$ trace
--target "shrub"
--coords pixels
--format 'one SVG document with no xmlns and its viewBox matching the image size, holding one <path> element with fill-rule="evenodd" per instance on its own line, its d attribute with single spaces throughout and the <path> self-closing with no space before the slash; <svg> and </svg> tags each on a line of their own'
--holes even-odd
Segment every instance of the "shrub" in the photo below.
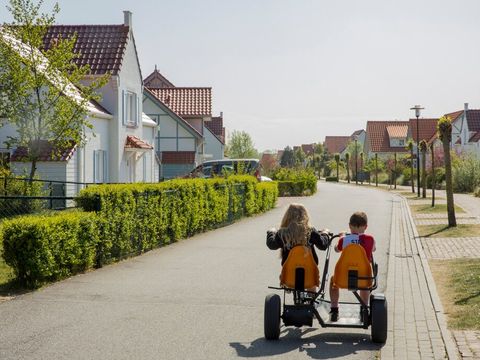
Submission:
<svg viewBox="0 0 480 360">
<path fill-rule="evenodd" d="M 326 182 L 338 182 L 338 178 L 335 176 L 329 176 L 325 178 Z"/>
<path fill-rule="evenodd" d="M 462 154 L 459 158 L 454 160 L 452 172 L 453 172 L 453 183 L 454 191 L 459 192 L 473 192 L 476 187 L 480 185 L 480 159 L 472 154 Z"/>
<path fill-rule="evenodd" d="M 480 197 L 480 187 L 477 187 L 474 192 L 474 194 L 476 197 Z"/>
<path fill-rule="evenodd" d="M 301 196 L 314 194 L 317 190 L 317 177 L 312 169 L 300 169 L 280 168 L 272 175 L 272 179 L 278 181 L 278 190 L 280 196 Z"/>
<path fill-rule="evenodd" d="M 439 168 L 435 168 L 436 188 L 437 189 L 441 189 L 442 185 L 445 181 L 445 169 L 442 167 L 437 167 Z M 433 178 L 431 170 L 427 175 L 427 187 L 431 189 L 432 187 L 432 180 Z"/>
<path fill-rule="evenodd" d="M 18 280 L 30 287 L 37 287 L 46 282 L 57 280 L 90 268 L 94 265 L 97 245 L 99 243 L 97 223 L 97 216 L 93 213 L 72 212 L 53 216 L 26 216 L 10 220 L 5 220 L 2 225 L 2 232 L 5 262 L 13 268 Z"/>
</svg>

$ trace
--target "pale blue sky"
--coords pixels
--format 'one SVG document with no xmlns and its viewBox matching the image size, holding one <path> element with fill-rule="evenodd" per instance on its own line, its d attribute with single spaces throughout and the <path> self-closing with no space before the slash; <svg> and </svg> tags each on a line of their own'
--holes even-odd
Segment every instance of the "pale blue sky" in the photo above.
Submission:
<svg viewBox="0 0 480 360">
<path fill-rule="evenodd" d="M 280 149 L 284 146 L 323 141 L 326 135 L 349 135 L 356 129 L 364 128 L 367 120 L 405 120 L 413 114 L 408 108 L 417 103 L 425 106 L 424 117 L 432 117 L 462 109 L 465 101 L 473 108 L 480 108 L 480 26 L 478 20 L 480 0 L 256 0 L 174 0 L 169 1 L 137 0 L 59 0 L 61 11 L 57 22 L 63 24 L 114 24 L 123 22 L 123 10 L 132 10 L 134 32 L 144 78 L 152 71 L 155 64 L 168 79 L 178 86 L 213 86 L 214 113 L 223 111 L 227 130 L 245 130 L 250 133 L 258 149 Z M 8 0 L 0 0 L 0 23 L 9 19 L 5 6 Z M 54 1 L 45 0 L 47 10 Z"/>
</svg>

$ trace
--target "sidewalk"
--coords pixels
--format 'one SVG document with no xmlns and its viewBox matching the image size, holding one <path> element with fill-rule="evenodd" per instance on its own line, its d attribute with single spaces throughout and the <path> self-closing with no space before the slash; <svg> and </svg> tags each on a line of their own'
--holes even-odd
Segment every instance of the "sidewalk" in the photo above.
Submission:
<svg viewBox="0 0 480 360">
<path fill-rule="evenodd" d="M 443 359 L 448 358 L 457 359 L 457 352 L 453 340 L 447 330 L 440 303 L 436 294 L 435 286 L 422 248 L 415 234 L 416 230 L 406 201 L 402 196 L 393 205 L 392 225 L 389 259 L 386 296 L 389 303 L 389 332 L 387 342 L 381 351 L 381 359 Z"/>
</svg>

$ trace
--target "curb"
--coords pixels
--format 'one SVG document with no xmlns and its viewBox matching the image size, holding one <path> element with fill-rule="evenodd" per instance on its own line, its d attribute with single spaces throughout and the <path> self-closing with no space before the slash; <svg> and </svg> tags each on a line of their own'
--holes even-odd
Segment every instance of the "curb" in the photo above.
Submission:
<svg viewBox="0 0 480 360">
<path fill-rule="evenodd" d="M 402 200 L 402 206 L 404 210 L 406 219 L 405 220 L 410 222 L 410 225 L 413 231 L 414 238 L 418 251 L 425 277 L 433 307 L 435 311 L 435 315 L 439 326 L 447 354 L 448 358 L 453 360 L 459 358 L 459 353 L 454 341 L 451 333 L 447 328 L 447 324 L 443 307 L 441 303 L 426 255 L 420 241 L 420 238 L 412 215 L 406 199 L 402 196 L 398 195 Z"/>
</svg>

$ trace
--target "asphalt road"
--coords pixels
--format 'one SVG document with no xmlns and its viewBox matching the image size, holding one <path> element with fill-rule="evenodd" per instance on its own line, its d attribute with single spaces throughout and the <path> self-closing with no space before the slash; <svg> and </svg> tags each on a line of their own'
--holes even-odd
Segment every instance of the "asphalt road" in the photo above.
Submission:
<svg viewBox="0 0 480 360">
<path fill-rule="evenodd" d="M 74 277 L 0 304 L 0 359 L 208 359 L 255 358 L 316 359 L 337 358 L 368 359 L 376 357 L 379 347 L 370 342 L 369 331 L 313 328 L 282 328 L 280 341 L 268 342 L 263 339 L 263 310 L 264 298 L 270 291 L 267 285 L 277 285 L 280 268 L 280 260 L 277 252 L 271 251 L 265 246 L 265 231 L 272 226 L 278 226 L 287 204 L 291 202 L 301 202 L 309 209 L 313 224 L 318 228 L 326 227 L 336 232 L 347 228 L 349 215 L 356 210 L 365 210 L 369 216 L 369 231 L 377 240 L 376 259 L 380 267 L 380 288 L 385 287 L 387 253 L 390 230 L 392 198 L 388 193 L 366 188 L 334 184 L 320 183 L 318 192 L 314 197 L 281 199 L 277 208 L 265 214 L 240 221 L 224 228 L 198 235 L 192 238 L 104 268 Z"/>
</svg>

